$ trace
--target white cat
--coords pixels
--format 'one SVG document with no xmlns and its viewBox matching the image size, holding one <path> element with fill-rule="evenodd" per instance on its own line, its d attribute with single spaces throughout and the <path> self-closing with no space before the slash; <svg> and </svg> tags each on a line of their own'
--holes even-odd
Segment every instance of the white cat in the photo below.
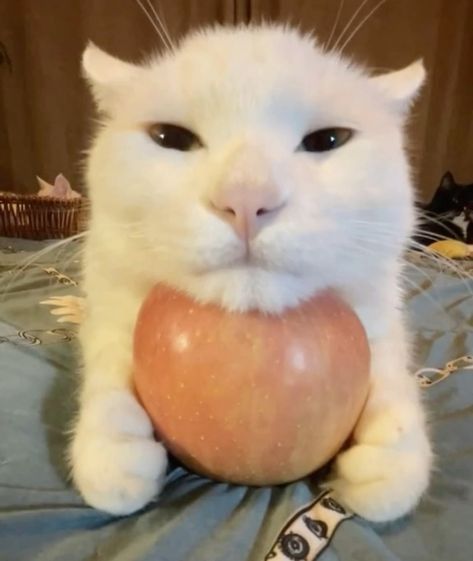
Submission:
<svg viewBox="0 0 473 561">
<path fill-rule="evenodd" d="M 231 310 L 284 310 L 326 287 L 337 289 L 359 314 L 369 335 L 372 355 L 372 385 L 369 401 L 355 431 L 353 447 L 337 456 L 333 483 L 341 501 L 362 516 L 375 521 L 394 519 L 414 508 L 428 484 L 432 456 L 419 394 L 409 371 L 409 351 L 399 284 L 402 267 L 401 256 L 414 225 L 413 195 L 403 143 L 403 125 L 410 105 L 425 77 L 420 61 L 398 72 L 372 77 L 337 54 L 326 52 L 295 30 L 274 26 L 206 29 L 187 37 L 176 50 L 138 66 L 119 61 L 90 44 L 82 61 L 103 120 L 89 155 L 87 176 L 93 208 L 84 266 L 88 313 L 81 334 L 85 367 L 80 409 L 71 450 L 72 477 L 89 505 L 117 514 L 131 513 L 147 504 L 162 488 L 167 463 L 165 449 L 153 439 L 151 423 L 131 391 L 132 336 L 137 310 L 151 286 L 163 280 L 202 301 L 213 301 Z"/>
</svg>

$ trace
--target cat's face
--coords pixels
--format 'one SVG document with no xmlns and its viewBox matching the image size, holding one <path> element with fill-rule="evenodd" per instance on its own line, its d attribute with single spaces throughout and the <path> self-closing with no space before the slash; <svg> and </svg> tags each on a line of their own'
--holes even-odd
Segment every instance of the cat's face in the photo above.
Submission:
<svg viewBox="0 0 473 561">
<path fill-rule="evenodd" d="M 412 195 L 406 158 L 403 152 L 402 127 L 408 105 L 424 78 L 421 64 L 374 79 L 334 55 L 327 55 L 293 31 L 277 28 L 213 29 L 188 38 L 176 52 L 138 68 L 115 60 L 92 46 L 85 53 L 84 66 L 101 109 L 108 114 L 92 148 L 88 172 L 96 228 L 101 217 L 122 239 L 115 240 L 140 256 L 144 274 L 184 289 L 200 299 L 216 301 L 232 309 L 255 307 L 275 312 L 328 285 L 348 291 L 362 285 L 365 292 L 371 273 L 391 268 L 410 234 L 413 222 Z M 337 127 L 333 150 L 327 135 L 303 141 L 310 132 Z M 195 134 L 195 138 L 180 130 L 161 128 L 159 124 L 176 124 Z"/>
<path fill-rule="evenodd" d="M 451 172 L 446 172 L 442 178 L 439 186 L 435 192 L 430 204 L 423 205 L 423 209 L 435 214 L 449 214 L 455 216 L 460 214 L 464 211 L 470 211 L 473 206 L 473 184 L 460 184 L 456 182 Z"/>
</svg>

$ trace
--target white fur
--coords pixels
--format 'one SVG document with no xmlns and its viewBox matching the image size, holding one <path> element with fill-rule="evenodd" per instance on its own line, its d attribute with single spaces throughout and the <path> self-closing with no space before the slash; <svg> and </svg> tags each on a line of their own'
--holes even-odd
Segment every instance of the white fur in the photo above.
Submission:
<svg viewBox="0 0 473 561">
<path fill-rule="evenodd" d="M 163 282 L 184 290 L 200 301 L 212 301 L 232 310 L 258 309 L 276 313 L 329 286 L 340 291 L 358 312 L 370 337 L 373 365 L 371 395 L 355 433 L 356 444 L 338 458 L 334 484 L 342 500 L 360 514 L 376 521 L 401 517 L 415 505 L 428 484 L 431 456 L 420 399 L 409 373 L 405 330 L 401 314 L 400 257 L 413 226 L 412 193 L 402 131 L 407 108 L 425 76 L 420 62 L 400 72 L 374 78 L 336 55 L 323 53 L 310 38 L 280 26 L 205 29 L 184 40 L 175 53 L 153 58 L 141 67 L 121 62 L 90 45 L 84 56 L 84 68 L 104 119 L 91 150 L 87 175 L 93 209 L 84 267 L 89 312 L 81 334 L 85 365 L 81 407 L 72 448 L 72 470 L 76 484 L 90 504 L 117 514 L 130 512 L 144 506 L 159 490 L 166 461 L 160 446 L 153 441 L 149 421 L 131 394 L 132 332 L 138 307 L 152 284 Z M 269 183 L 285 199 L 285 207 L 269 216 L 251 243 L 251 261 L 245 260 L 246 246 L 227 222 L 210 209 L 209 200 L 236 177 L 245 188 L 262 189 Z M 189 153 L 160 148 L 146 135 L 147 124 L 165 122 L 185 126 L 198 134 L 205 146 Z M 326 153 L 307 153 L 295 150 L 306 133 L 329 126 L 351 127 L 358 132 L 344 147 Z"/>
</svg>

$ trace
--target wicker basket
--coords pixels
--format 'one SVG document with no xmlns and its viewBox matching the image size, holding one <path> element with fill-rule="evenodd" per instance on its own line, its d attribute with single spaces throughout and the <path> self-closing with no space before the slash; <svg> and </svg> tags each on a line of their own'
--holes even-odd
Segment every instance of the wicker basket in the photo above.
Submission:
<svg viewBox="0 0 473 561">
<path fill-rule="evenodd" d="M 35 195 L 19 195 L 11 193 L 0 192 L 0 236 L 31 239 L 37 240 L 65 238 L 82 232 L 86 228 L 88 204 L 85 198 L 62 199 L 50 197 L 39 197 Z"/>
</svg>

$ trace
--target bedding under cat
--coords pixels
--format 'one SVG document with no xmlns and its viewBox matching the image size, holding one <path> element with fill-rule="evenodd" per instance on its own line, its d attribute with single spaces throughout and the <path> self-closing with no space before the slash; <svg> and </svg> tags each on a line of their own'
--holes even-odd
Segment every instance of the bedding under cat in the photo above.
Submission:
<svg viewBox="0 0 473 561">
<path fill-rule="evenodd" d="M 88 313 L 81 332 L 84 367 L 80 407 L 70 451 L 72 478 L 88 504 L 121 515 L 140 509 L 158 494 L 167 469 L 166 450 L 153 439 L 152 425 L 131 390 L 132 334 L 137 311 L 150 287 L 159 282 L 167 283 L 202 301 L 210 301 L 232 310 L 258 309 L 275 312 L 290 307 L 328 286 L 340 292 L 360 316 L 369 337 L 372 359 L 372 385 L 368 402 L 355 430 L 352 447 L 338 455 L 330 483 L 343 503 L 365 518 L 380 521 L 398 518 L 414 508 L 427 487 L 432 459 L 425 416 L 416 384 L 409 374 L 409 335 L 402 315 L 402 254 L 415 225 L 413 194 L 402 129 L 411 104 L 424 80 L 424 69 L 419 61 L 400 71 L 374 76 L 344 59 L 338 52 L 327 52 L 297 31 L 279 25 L 205 29 L 188 36 L 175 49 L 138 66 L 120 61 L 89 44 L 82 65 L 103 118 L 88 157 L 87 178 L 93 210 L 83 266 Z"/>
</svg>

